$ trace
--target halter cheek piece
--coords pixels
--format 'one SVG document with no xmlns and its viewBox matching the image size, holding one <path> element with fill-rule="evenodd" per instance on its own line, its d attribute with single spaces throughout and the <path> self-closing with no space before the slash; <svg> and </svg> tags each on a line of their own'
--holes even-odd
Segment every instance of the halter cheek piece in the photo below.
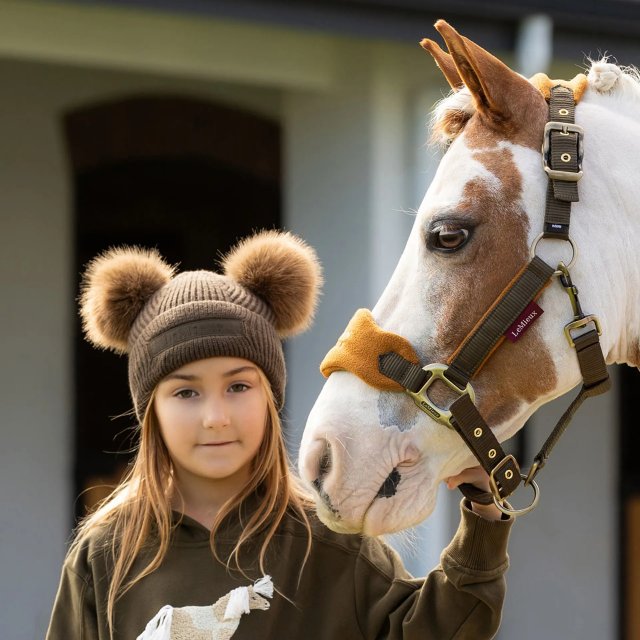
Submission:
<svg viewBox="0 0 640 640">
<path fill-rule="evenodd" d="M 506 515 L 520 515 L 533 509 L 538 502 L 539 490 L 534 478 L 546 462 L 552 449 L 585 399 L 606 392 L 611 386 L 599 340 L 601 329 L 597 317 L 583 313 L 569 270 L 576 258 L 576 248 L 569 236 L 571 203 L 579 200 L 577 183 L 582 176 L 583 129 L 574 124 L 576 98 L 585 90 L 586 78 L 576 86 L 546 79 L 549 86 L 537 84 L 549 102 L 549 121 L 545 126 L 543 146 L 543 167 L 549 178 L 543 231 L 532 243 L 530 260 L 505 288 L 445 364 L 432 364 L 422 367 L 412 346 L 404 337 L 380 329 L 368 310 L 357 311 L 344 333 L 322 362 L 321 370 L 325 377 L 338 370 L 350 371 L 376 389 L 406 392 L 422 410 L 435 420 L 457 432 L 489 475 L 491 491 L 486 492 L 464 483 L 460 488 L 464 495 L 473 501 L 485 504 L 494 503 Z M 488 359 L 503 342 L 505 334 L 550 283 L 555 276 L 570 297 L 574 318 L 564 329 L 569 345 L 575 349 L 583 380 L 582 389 L 562 416 L 536 456 L 527 474 L 522 474 L 515 457 L 506 454 L 474 404 L 475 398 L 471 381 Z M 535 254 L 538 244 L 546 238 L 569 242 L 574 252 L 568 266 L 561 262 L 555 269 Z M 447 409 L 437 406 L 429 396 L 429 389 L 436 380 L 446 384 L 458 397 Z M 527 507 L 515 510 L 506 501 L 522 482 L 533 487 L 533 499 Z M 589 330 L 574 338 L 574 332 L 590 326 Z"/>
</svg>

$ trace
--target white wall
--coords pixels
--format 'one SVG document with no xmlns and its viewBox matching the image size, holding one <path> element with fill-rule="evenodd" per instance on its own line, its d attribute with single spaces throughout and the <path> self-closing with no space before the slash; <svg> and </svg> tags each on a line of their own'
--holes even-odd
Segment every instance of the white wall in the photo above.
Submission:
<svg viewBox="0 0 640 640">
<path fill-rule="evenodd" d="M 71 301 L 69 266 L 71 243 L 66 178 L 61 160 L 61 141 L 50 108 L 43 106 L 40 92 L 17 75 L 17 70 L 1 65 L 0 70 L 0 213 L 2 224 L 2 247 L 0 265 L 2 295 L 0 343 L 4 363 L 0 375 L 0 428 L 2 436 L 0 451 L 0 484 L 4 498 L 0 518 L 0 567 L 0 637 L 19 640 L 40 638 L 49 615 L 45 603 L 50 601 L 62 558 L 69 521 L 71 415 Z"/>
</svg>

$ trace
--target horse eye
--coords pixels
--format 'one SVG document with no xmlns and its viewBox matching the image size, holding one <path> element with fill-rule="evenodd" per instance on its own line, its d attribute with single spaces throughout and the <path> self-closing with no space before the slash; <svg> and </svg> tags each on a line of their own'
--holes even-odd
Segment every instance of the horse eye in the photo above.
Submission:
<svg viewBox="0 0 640 640">
<path fill-rule="evenodd" d="M 469 231 L 463 228 L 453 229 L 449 229 L 442 227 L 433 230 L 429 235 L 429 244 L 430 248 L 444 252 L 451 252 L 462 248 L 469 238 Z"/>
</svg>

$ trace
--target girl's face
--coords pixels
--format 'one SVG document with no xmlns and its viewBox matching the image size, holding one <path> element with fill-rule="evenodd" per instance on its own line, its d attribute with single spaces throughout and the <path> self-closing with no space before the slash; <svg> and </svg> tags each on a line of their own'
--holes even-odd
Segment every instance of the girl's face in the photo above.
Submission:
<svg viewBox="0 0 640 640">
<path fill-rule="evenodd" d="M 171 373 L 160 382 L 155 395 L 154 406 L 161 434 L 173 463 L 179 485 L 209 480 L 227 487 L 232 484 L 237 491 L 249 480 L 252 464 L 264 437 L 267 415 L 267 396 L 259 375 L 257 366 L 248 360 L 232 357 L 214 357 L 190 363 Z"/>
</svg>

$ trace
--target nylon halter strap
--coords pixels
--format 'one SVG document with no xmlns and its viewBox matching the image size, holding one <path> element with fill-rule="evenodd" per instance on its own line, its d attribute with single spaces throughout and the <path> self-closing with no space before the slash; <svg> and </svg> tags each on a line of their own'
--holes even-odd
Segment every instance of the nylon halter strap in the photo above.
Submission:
<svg viewBox="0 0 640 640">
<path fill-rule="evenodd" d="M 569 241 L 574 252 L 570 267 L 575 258 L 575 247 L 569 237 L 570 211 L 571 203 L 578 200 L 577 182 L 582 175 L 582 129 L 574 124 L 575 103 L 573 90 L 559 85 L 550 88 L 549 108 L 550 119 L 545 128 L 543 151 L 544 168 L 549 177 L 545 214 L 544 230 L 532 245 L 530 262 L 516 275 L 450 357 L 447 365 L 435 364 L 420 367 L 412 354 L 409 359 L 395 349 L 385 352 L 378 351 L 378 372 L 404 389 L 422 410 L 438 421 L 454 429 L 461 437 L 490 477 L 491 493 L 484 492 L 471 485 L 460 485 L 462 493 L 473 501 L 486 504 L 493 502 L 506 514 L 517 515 L 531 510 L 537 502 L 539 492 L 534 477 L 546 462 L 551 451 L 584 399 L 605 392 L 611 386 L 599 341 L 600 328 L 597 317 L 583 314 L 578 298 L 578 291 L 571 280 L 568 267 L 561 263 L 556 270 L 534 254 L 538 243 L 544 239 L 557 239 Z M 526 477 L 512 455 L 507 455 L 474 404 L 474 394 L 470 381 L 504 340 L 504 335 L 532 301 L 538 298 L 556 275 L 569 295 L 575 319 L 565 327 L 565 333 L 571 346 L 575 348 L 583 380 L 581 391 L 560 419 L 535 459 Z M 348 328 L 338 345 L 329 353 L 321 368 L 326 375 L 338 369 L 350 370 L 373 386 L 383 388 L 380 384 L 372 381 L 365 367 L 356 368 L 347 363 L 354 348 L 347 343 L 359 339 Z M 459 396 L 446 411 L 433 403 L 429 396 L 429 388 L 438 379 Z M 534 488 L 534 500 L 525 509 L 513 509 L 505 501 L 518 487 L 523 480 Z M 595 327 L 574 338 L 572 331 L 585 328 L 592 323 Z M 368 349 L 367 345 L 360 343 L 357 350 Z"/>
</svg>

